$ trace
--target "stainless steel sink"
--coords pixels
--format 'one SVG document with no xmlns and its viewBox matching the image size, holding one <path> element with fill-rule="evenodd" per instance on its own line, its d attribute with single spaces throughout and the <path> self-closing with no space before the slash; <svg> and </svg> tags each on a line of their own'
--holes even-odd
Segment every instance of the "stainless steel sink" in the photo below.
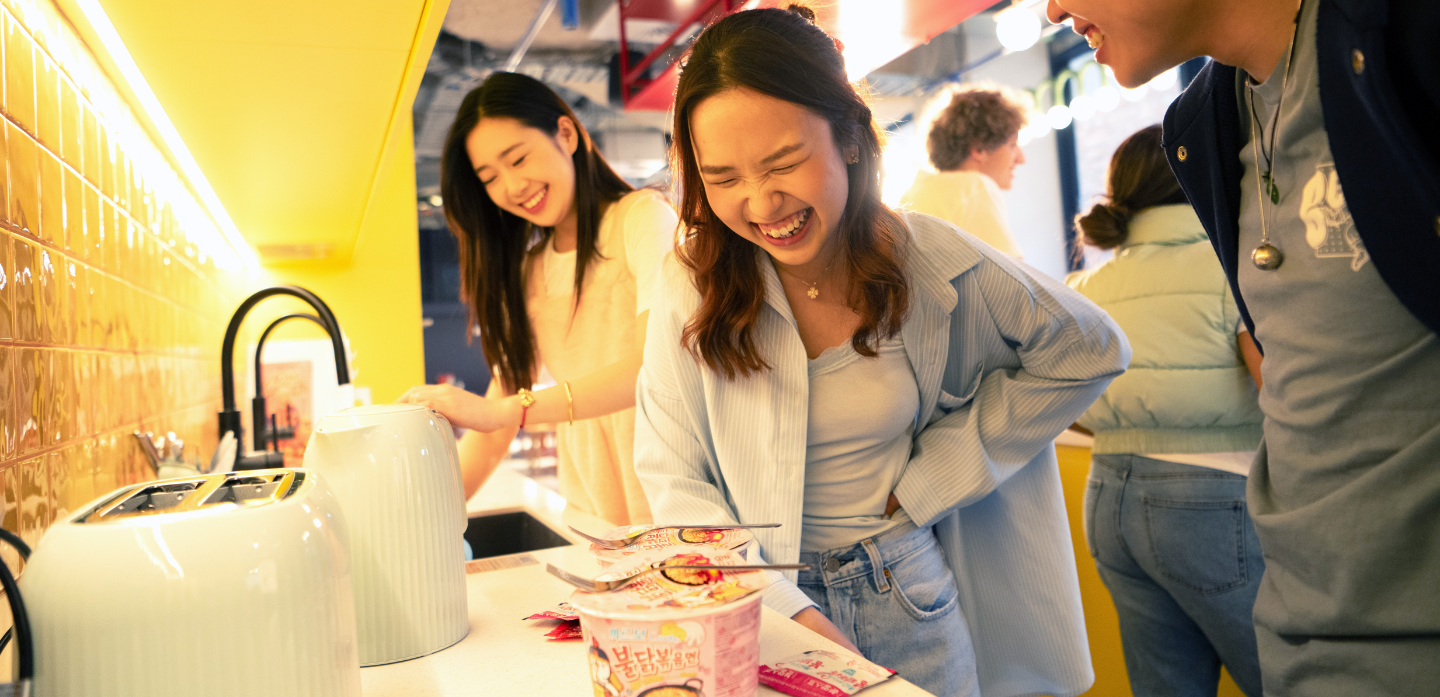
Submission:
<svg viewBox="0 0 1440 697">
<path fill-rule="evenodd" d="M 568 545 L 572 543 L 560 535 L 533 516 L 523 511 L 471 517 L 463 537 L 472 547 L 474 559 L 493 557 Z"/>
</svg>

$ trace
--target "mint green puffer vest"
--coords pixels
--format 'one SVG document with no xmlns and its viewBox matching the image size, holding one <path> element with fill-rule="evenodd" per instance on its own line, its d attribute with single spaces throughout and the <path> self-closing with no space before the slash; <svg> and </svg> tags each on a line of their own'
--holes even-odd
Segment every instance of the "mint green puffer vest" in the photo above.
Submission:
<svg viewBox="0 0 1440 697">
<path fill-rule="evenodd" d="M 1127 243 L 1118 248 L 1114 259 L 1094 269 L 1070 274 L 1066 283 L 1107 311 L 1126 333 L 1134 353 L 1129 367 L 1077 422 L 1095 433 L 1094 453 L 1198 453 L 1254 450 L 1260 442 L 1262 416 L 1257 403 L 1257 392 L 1236 346 L 1239 315 L 1223 271 L 1198 217 L 1188 205 L 1165 205 L 1142 210 L 1130 222 Z"/>
</svg>

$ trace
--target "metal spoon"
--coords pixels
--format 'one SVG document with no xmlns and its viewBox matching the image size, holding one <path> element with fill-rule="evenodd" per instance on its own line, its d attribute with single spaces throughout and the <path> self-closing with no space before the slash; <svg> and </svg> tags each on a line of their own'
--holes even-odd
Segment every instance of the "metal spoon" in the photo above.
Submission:
<svg viewBox="0 0 1440 697">
<path fill-rule="evenodd" d="M 713 525 L 664 525 L 654 526 L 635 534 L 626 537 L 616 538 L 601 538 L 592 536 L 581 531 L 572 526 L 567 526 L 572 531 L 588 541 L 609 549 L 621 549 L 629 545 L 644 535 L 654 530 L 669 529 L 699 529 L 710 530 L 772 528 L 780 527 L 781 523 L 766 523 L 764 524 L 735 524 Z"/>
<path fill-rule="evenodd" d="M 660 566 L 639 570 L 629 576 L 600 580 L 592 580 L 566 571 L 548 563 L 545 569 L 552 575 L 582 590 L 590 592 L 608 592 L 618 590 L 640 577 L 657 571 L 680 570 L 708 570 L 712 569 L 736 571 L 757 570 L 807 570 L 812 567 L 808 564 L 757 564 L 735 565 L 676 565 Z"/>
</svg>

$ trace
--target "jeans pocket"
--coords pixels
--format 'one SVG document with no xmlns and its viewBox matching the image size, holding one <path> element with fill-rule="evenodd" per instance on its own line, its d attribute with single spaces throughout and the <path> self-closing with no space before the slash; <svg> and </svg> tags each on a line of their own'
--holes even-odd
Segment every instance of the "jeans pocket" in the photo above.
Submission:
<svg viewBox="0 0 1440 697">
<path fill-rule="evenodd" d="M 958 606 L 958 591 L 953 573 L 945 563 L 943 555 L 937 546 L 931 546 L 920 552 L 886 565 L 886 574 L 898 602 L 904 611 L 917 621 L 929 621 L 941 618 L 955 611 Z"/>
<path fill-rule="evenodd" d="M 1086 542 L 1092 558 L 1097 557 L 1097 548 L 1095 538 L 1096 521 L 1095 516 L 1099 498 L 1103 488 L 1103 481 L 1092 478 L 1087 481 L 1087 487 L 1083 504 L 1083 525 Z"/>
<path fill-rule="evenodd" d="M 1143 497 L 1147 533 L 1156 569 L 1165 577 L 1203 595 L 1216 595 L 1247 585 L 1245 537 L 1246 508 L 1244 500 L 1184 501 Z"/>
</svg>

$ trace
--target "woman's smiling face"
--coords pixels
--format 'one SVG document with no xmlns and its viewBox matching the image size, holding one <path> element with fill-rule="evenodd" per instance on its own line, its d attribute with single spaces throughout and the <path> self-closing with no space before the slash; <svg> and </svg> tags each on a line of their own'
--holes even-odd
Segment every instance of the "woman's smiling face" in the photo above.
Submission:
<svg viewBox="0 0 1440 697">
<path fill-rule="evenodd" d="M 541 130 L 527 126 L 512 118 L 482 118 L 466 138 L 466 149 L 475 172 L 488 194 L 497 206 L 540 227 L 555 227 L 574 209 L 575 175 L 573 156 L 579 143 L 578 131 L 568 117 L 560 117 L 556 134 L 552 136 Z"/>
<path fill-rule="evenodd" d="M 767 251 L 777 262 L 815 275 L 822 269 L 807 267 L 813 263 L 829 264 L 826 242 L 835 235 L 848 198 L 847 168 L 827 120 L 801 106 L 737 86 L 714 95 L 695 105 L 690 116 L 691 139 L 707 201 L 716 215 L 730 230 Z"/>
</svg>

